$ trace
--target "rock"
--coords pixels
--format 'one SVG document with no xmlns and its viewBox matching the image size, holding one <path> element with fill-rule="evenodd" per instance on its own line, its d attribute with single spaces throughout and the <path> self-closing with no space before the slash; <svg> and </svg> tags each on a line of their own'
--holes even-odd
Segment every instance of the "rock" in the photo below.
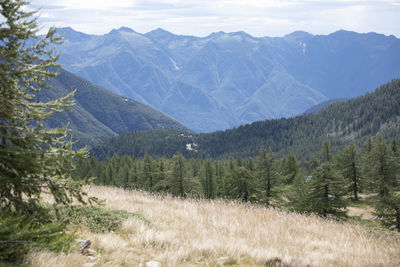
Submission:
<svg viewBox="0 0 400 267">
<path fill-rule="evenodd" d="M 264 266 L 273 267 L 311 267 L 311 265 L 306 264 L 302 263 L 299 259 L 293 259 L 289 262 L 286 262 L 281 259 L 282 258 L 277 257 L 273 257 L 273 258 L 268 259 L 264 262 Z"/>
<path fill-rule="evenodd" d="M 148 261 L 150 262 L 146 262 L 146 267 L 161 267 L 161 263 L 156 261 Z"/>
<path fill-rule="evenodd" d="M 98 253 L 96 251 L 90 248 L 88 248 L 87 251 L 89 253 L 92 255 L 96 255 Z"/>
<path fill-rule="evenodd" d="M 92 261 L 96 260 L 96 257 L 92 256 L 88 256 L 88 259 Z"/>
<path fill-rule="evenodd" d="M 226 261 L 230 258 L 226 256 L 222 257 L 221 257 L 216 260 L 218 261 Z"/>
</svg>

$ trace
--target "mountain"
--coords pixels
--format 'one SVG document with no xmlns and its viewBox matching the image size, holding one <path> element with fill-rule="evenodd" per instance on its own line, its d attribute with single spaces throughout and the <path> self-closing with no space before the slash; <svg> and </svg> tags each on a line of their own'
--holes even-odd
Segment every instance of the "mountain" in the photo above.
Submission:
<svg viewBox="0 0 400 267">
<path fill-rule="evenodd" d="M 107 89 L 155 108 L 170 116 L 195 131 L 202 132 L 225 129 L 259 120 L 294 116 L 315 105 L 329 99 L 355 97 L 370 91 L 382 84 L 400 76 L 400 40 L 393 36 L 387 36 L 375 33 L 361 34 L 342 30 L 328 35 L 314 35 L 304 32 L 295 32 L 280 38 L 263 37 L 258 39 L 244 32 L 218 32 L 202 38 L 191 36 L 181 36 L 159 29 L 143 34 L 124 27 L 99 36 L 79 33 L 69 28 L 58 29 L 59 33 L 64 33 L 65 43 L 57 48 L 61 53 L 60 61 L 66 69 Z"/>
<path fill-rule="evenodd" d="M 137 102 L 110 92 L 83 79 L 71 73 L 60 68 L 58 71 L 59 75 L 49 81 L 50 90 L 44 89 L 39 92 L 38 99 L 42 101 L 46 101 L 64 96 L 76 89 L 74 97 L 76 104 L 70 108 L 70 112 L 65 112 L 53 114 L 46 124 L 51 127 L 60 127 L 68 124 L 74 138 L 78 140 L 78 146 L 89 145 L 95 145 L 109 137 L 131 131 L 164 128 L 187 130 L 184 126 L 156 110 L 152 108 Z"/>
<path fill-rule="evenodd" d="M 320 151 L 322 141 L 326 138 L 330 139 L 333 149 L 340 149 L 352 140 L 361 146 L 367 137 L 381 134 L 387 139 L 395 138 L 400 141 L 400 78 L 378 87 L 374 92 L 350 100 L 333 103 L 329 105 L 316 114 L 308 114 L 295 117 L 260 121 L 223 131 L 218 131 L 211 133 L 191 134 L 180 131 L 165 130 L 140 131 L 132 133 L 128 133 L 112 138 L 103 144 L 95 147 L 91 150 L 91 154 L 101 159 L 109 157 L 116 153 L 120 155 L 133 155 L 141 157 L 146 152 L 154 156 L 169 156 L 181 151 L 185 157 L 199 157 L 216 158 L 234 156 L 248 157 L 257 155 L 260 147 L 269 147 L 280 156 L 294 151 L 299 159 L 306 160 Z M 161 152 L 155 149 L 168 139 L 170 149 L 165 146 Z"/>
</svg>

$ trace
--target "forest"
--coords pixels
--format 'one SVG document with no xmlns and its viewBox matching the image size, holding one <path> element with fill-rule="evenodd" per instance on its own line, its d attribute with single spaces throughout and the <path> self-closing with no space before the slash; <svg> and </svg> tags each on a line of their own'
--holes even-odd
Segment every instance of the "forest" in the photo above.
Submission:
<svg viewBox="0 0 400 267">
<path fill-rule="evenodd" d="M 324 217 L 346 218 L 346 208 L 351 201 L 358 202 L 360 193 L 377 194 L 378 200 L 375 206 L 376 214 L 386 226 L 400 231 L 400 197 L 398 193 L 400 182 L 400 152 L 398 142 L 393 138 L 388 144 L 380 134 L 374 138 L 369 137 L 361 147 L 351 143 L 334 155 L 329 140 L 324 140 L 319 152 L 313 155 L 311 159 L 306 161 L 299 161 L 293 152 L 279 158 L 270 148 L 260 147 L 258 156 L 245 158 L 239 157 L 217 160 L 194 158 L 186 159 L 180 152 L 170 157 L 151 157 L 147 152 L 142 159 L 134 156 L 120 156 L 116 154 L 100 162 L 94 157 L 78 161 L 73 177 L 77 180 L 92 178 L 94 183 L 100 185 L 110 185 L 127 189 L 137 189 L 162 194 L 166 193 L 183 198 L 230 199 L 276 207 L 293 211 L 319 214 Z"/>
<path fill-rule="evenodd" d="M 380 133 L 387 140 L 395 139 L 400 141 L 400 79 L 395 79 L 379 87 L 375 91 L 356 98 L 341 102 L 331 104 L 316 114 L 307 114 L 291 118 L 284 118 L 272 120 L 261 121 L 231 129 L 209 133 L 196 134 L 188 131 L 163 129 L 126 133 L 110 139 L 102 144 L 91 149 L 91 155 L 102 161 L 116 153 L 121 156 L 126 155 L 141 157 L 147 152 L 154 157 L 171 156 L 180 152 L 187 158 L 219 158 L 240 157 L 244 158 L 256 156 L 260 147 L 268 147 L 281 157 L 292 152 L 300 159 L 304 161 L 310 160 L 314 154 L 318 152 L 324 139 L 329 139 L 335 153 L 341 150 L 352 141 L 360 147 L 367 140 L 368 136 L 375 136 Z M 195 150 L 186 150 L 186 144 L 197 144 Z"/>
</svg>

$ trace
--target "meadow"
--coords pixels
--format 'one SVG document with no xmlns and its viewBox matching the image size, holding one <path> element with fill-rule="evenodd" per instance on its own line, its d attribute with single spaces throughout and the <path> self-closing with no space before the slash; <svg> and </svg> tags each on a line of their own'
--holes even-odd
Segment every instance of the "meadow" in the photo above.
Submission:
<svg viewBox="0 0 400 267">
<path fill-rule="evenodd" d="M 147 261 L 154 260 L 160 262 L 162 266 L 400 266 L 400 235 L 394 232 L 376 231 L 358 223 L 341 222 L 310 215 L 291 213 L 258 205 L 220 200 L 183 199 L 162 195 L 155 195 L 145 192 L 102 186 L 90 186 L 85 188 L 89 195 L 103 199 L 106 209 L 128 211 L 141 216 L 133 216 L 124 221 L 117 231 L 95 233 L 84 227 L 80 228 L 77 233 L 80 238 L 91 240 L 93 249 L 97 252 L 96 259 L 91 261 L 80 253 L 58 254 L 42 251 L 30 252 L 25 263 L 31 266 L 81 266 L 92 261 L 96 266 L 144 266 Z"/>
</svg>

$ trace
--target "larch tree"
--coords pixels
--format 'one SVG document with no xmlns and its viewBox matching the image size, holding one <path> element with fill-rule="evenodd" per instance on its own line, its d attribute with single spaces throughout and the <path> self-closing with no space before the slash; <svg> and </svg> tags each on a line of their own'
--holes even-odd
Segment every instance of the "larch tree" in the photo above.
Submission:
<svg viewBox="0 0 400 267">
<path fill-rule="evenodd" d="M 265 196 L 264 194 L 266 204 L 269 204 L 270 200 L 272 196 L 272 188 L 276 182 L 278 174 L 275 167 L 275 163 L 274 154 L 271 150 L 267 153 L 265 148 L 261 148 L 259 153 L 258 160 L 257 171 L 259 183 L 260 183 L 263 189 Z"/>
<path fill-rule="evenodd" d="M 86 151 L 82 150 L 76 151 L 72 149 L 73 142 L 67 140 L 67 128 L 47 129 L 42 122 L 56 112 L 61 112 L 73 105 L 73 92 L 62 98 L 46 102 L 40 102 L 34 97 L 37 92 L 47 87 L 46 82 L 57 74 L 56 70 L 58 55 L 48 48 L 50 44 L 56 44 L 60 42 L 60 38 L 55 36 L 55 29 L 50 29 L 44 37 L 37 36 L 39 29 L 35 12 L 26 11 L 27 2 L 20 0 L 0 1 L 0 205 L 2 209 L 31 214 L 41 209 L 40 200 L 42 192 L 51 193 L 56 203 L 70 204 L 73 198 L 83 201 L 82 183 L 71 180 L 74 158 L 85 155 Z"/>
<path fill-rule="evenodd" d="M 339 167 L 341 171 L 344 178 L 347 179 L 349 185 L 348 188 L 349 192 L 352 194 L 352 198 L 355 202 L 359 200 L 358 195 L 360 188 L 361 171 L 360 170 L 359 154 L 356 147 L 354 143 L 350 143 L 347 147 L 346 146 L 340 155 L 339 155 L 338 159 Z"/>
</svg>

